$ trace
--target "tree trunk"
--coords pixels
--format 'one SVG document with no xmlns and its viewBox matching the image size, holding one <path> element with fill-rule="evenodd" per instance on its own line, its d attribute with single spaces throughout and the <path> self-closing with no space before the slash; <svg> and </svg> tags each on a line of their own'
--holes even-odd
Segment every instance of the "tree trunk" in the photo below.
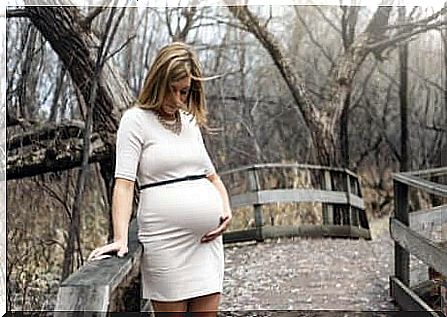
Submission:
<svg viewBox="0 0 447 317">
<path fill-rule="evenodd" d="M 25 10 L 34 25 L 42 34 L 57 54 L 70 74 L 73 81 L 79 88 L 84 100 L 90 100 L 96 53 L 95 48 L 99 46 L 98 40 L 89 30 L 85 29 L 82 17 L 77 7 L 26 6 Z M 93 114 L 94 120 L 93 131 L 98 132 L 105 145 L 114 150 L 115 136 L 122 110 L 126 109 L 135 100 L 128 86 L 119 75 L 119 73 L 111 63 L 106 63 L 98 83 L 98 88 L 95 100 L 95 110 Z"/>
<path fill-rule="evenodd" d="M 408 98 L 407 100 L 408 92 L 408 43 L 402 43 L 399 48 L 399 63 L 400 71 L 399 69 L 400 79 L 399 95 L 400 99 L 400 112 L 401 134 L 401 143 L 400 166 L 400 171 L 403 172 L 408 171 L 410 167 L 408 148 L 408 143 L 409 139 L 408 132 Z M 404 25 L 406 20 L 405 15 L 405 7 L 399 7 L 398 11 L 399 15 L 399 22 Z"/>
<path fill-rule="evenodd" d="M 23 9 L 34 25 L 49 43 L 60 58 L 75 84 L 79 88 L 84 100 L 90 100 L 92 82 L 98 39 L 86 28 L 78 8 L 66 6 L 62 7 L 52 6 L 27 6 Z M 98 82 L 98 86 L 93 115 L 93 132 L 97 133 L 100 139 L 95 147 L 97 152 L 95 161 L 107 161 L 104 168 L 109 168 L 115 157 L 115 144 L 116 132 L 122 111 L 128 108 L 135 100 L 128 86 L 121 78 L 118 71 L 110 62 L 106 62 Z M 79 149 L 71 148 L 67 145 L 66 149 L 39 148 L 37 152 L 30 152 L 28 161 L 8 156 L 8 164 L 7 175 L 9 179 L 27 177 L 50 171 L 56 171 L 79 166 L 81 159 Z M 60 155 L 58 151 L 67 152 L 66 155 Z M 106 179 L 106 184 L 111 183 L 110 179 Z M 33 165 L 40 167 L 33 170 Z M 68 154 L 74 155 L 71 160 Z M 102 144 L 99 150 L 98 143 Z M 56 155 L 52 155 L 56 149 Z"/>
<path fill-rule="evenodd" d="M 350 100 L 351 94 L 348 94 L 344 104 L 341 116 L 340 123 L 340 136 L 341 158 L 341 166 L 345 168 L 349 168 L 350 163 L 349 150 L 349 110 Z"/>
</svg>

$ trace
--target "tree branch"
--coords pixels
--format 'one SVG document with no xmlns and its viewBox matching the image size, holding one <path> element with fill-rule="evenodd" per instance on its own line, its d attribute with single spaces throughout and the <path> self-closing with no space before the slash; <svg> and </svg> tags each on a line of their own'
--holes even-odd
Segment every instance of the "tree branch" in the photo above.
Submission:
<svg viewBox="0 0 447 317">
<path fill-rule="evenodd" d="M 6 10 L 6 17 L 9 18 L 29 18 L 29 14 L 23 9 L 8 9 L 10 10 Z"/>
<path fill-rule="evenodd" d="M 336 26 L 332 21 L 332 20 L 325 15 L 320 6 L 313 6 L 318 12 L 327 23 L 336 31 L 341 34 L 342 33 L 341 29 Z"/>
<path fill-rule="evenodd" d="M 330 55 L 326 51 L 323 47 L 314 37 L 311 31 L 308 26 L 299 12 L 298 7 L 294 5 L 295 13 L 300 22 L 303 26 L 308 34 L 311 41 L 317 48 L 319 48 L 322 53 L 328 60 L 331 64 L 332 65 L 331 68 L 334 64 L 334 61 Z"/>
<path fill-rule="evenodd" d="M 51 147 L 47 145 L 38 145 L 26 152 L 7 156 L 7 167 L 6 176 L 8 180 L 29 177 L 50 172 L 60 171 L 74 168 L 80 166 L 82 161 L 83 145 L 82 139 L 69 139 L 62 143 L 57 143 Z M 113 151 L 99 139 L 96 139 L 91 146 L 89 158 L 89 163 L 108 161 L 112 158 Z"/>
<path fill-rule="evenodd" d="M 47 141 L 64 140 L 71 138 L 75 138 L 82 137 L 83 133 L 84 126 L 85 126 L 83 122 L 74 120 L 76 121 L 65 122 L 59 123 L 49 123 L 34 129 L 33 131 L 22 133 L 8 137 L 7 142 L 7 147 L 8 151 L 16 149 L 20 147 L 24 147 L 32 144 L 36 144 Z"/>
<path fill-rule="evenodd" d="M 432 29 L 436 29 L 442 26 L 446 26 L 446 22 L 440 22 L 435 24 L 425 25 L 425 26 L 407 33 L 401 33 L 390 38 L 383 40 L 367 44 L 366 48 L 371 51 L 381 51 L 390 46 L 397 44 L 406 40 L 410 38 L 415 35 L 425 32 Z"/>
<path fill-rule="evenodd" d="M 96 7 L 90 11 L 86 17 L 81 22 L 81 23 L 86 30 L 90 30 L 91 29 L 91 25 L 94 19 L 105 10 L 105 4 L 104 6 L 100 6 Z"/>
</svg>

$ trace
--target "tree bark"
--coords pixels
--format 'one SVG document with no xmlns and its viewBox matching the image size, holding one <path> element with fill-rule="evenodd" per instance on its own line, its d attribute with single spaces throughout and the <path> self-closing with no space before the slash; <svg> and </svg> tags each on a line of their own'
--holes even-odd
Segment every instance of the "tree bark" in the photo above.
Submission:
<svg viewBox="0 0 447 317">
<path fill-rule="evenodd" d="M 349 151 L 350 153 L 349 138 L 349 117 L 350 111 L 351 97 L 352 93 L 348 92 L 345 99 L 340 119 L 340 142 L 341 162 L 341 166 L 346 168 L 350 168 L 350 158 Z M 357 21 L 359 11 L 359 7 L 354 6 L 350 7 L 342 6 L 343 13 L 342 18 L 342 34 L 343 46 L 345 50 L 349 49 L 354 41 L 355 37 L 355 29 Z"/>
<path fill-rule="evenodd" d="M 400 105 L 400 115 L 401 137 L 400 171 L 403 172 L 408 171 L 410 167 L 408 148 L 409 137 L 408 134 L 408 89 L 408 43 L 402 43 L 399 48 L 399 65 L 400 85 L 399 89 Z M 399 7 L 398 9 L 399 21 L 403 25 L 406 21 L 405 15 L 406 13 L 405 7 Z"/>
</svg>

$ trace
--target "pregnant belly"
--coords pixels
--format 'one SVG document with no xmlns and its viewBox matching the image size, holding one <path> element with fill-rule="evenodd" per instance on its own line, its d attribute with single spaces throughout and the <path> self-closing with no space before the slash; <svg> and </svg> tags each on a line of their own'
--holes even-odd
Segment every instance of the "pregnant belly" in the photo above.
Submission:
<svg viewBox="0 0 447 317">
<path fill-rule="evenodd" d="M 165 238 L 169 239 L 177 236 L 194 235 L 199 239 L 204 234 L 216 228 L 219 224 L 219 219 L 223 212 L 223 204 L 219 193 L 213 184 L 206 179 L 199 179 L 199 180 L 180 182 L 146 189 L 141 192 L 140 197 L 140 202 L 138 210 L 138 220 L 140 237 L 154 238 L 161 239 Z"/>
</svg>

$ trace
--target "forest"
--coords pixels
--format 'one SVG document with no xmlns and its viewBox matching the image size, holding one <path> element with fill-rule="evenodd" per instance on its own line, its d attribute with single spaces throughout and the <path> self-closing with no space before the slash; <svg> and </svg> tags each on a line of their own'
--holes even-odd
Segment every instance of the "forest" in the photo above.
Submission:
<svg viewBox="0 0 447 317">
<path fill-rule="evenodd" d="M 201 6 L 199 0 L 192 0 L 186 7 L 119 7 L 108 1 L 102 6 L 91 7 L 71 6 L 34 6 L 8 7 L 6 14 L 6 158 L 0 167 L 7 178 L 7 264 L 6 277 L 8 310 L 52 310 L 59 283 L 84 264 L 90 251 L 111 237 L 111 203 L 116 133 L 122 113 L 133 105 L 157 50 L 165 44 L 174 41 L 185 41 L 197 50 L 206 76 L 214 77 L 206 83 L 208 117 L 212 131 L 204 135 L 205 143 L 218 172 L 251 164 L 266 163 L 296 163 L 346 168 L 358 174 L 369 220 L 388 218 L 393 212 L 393 173 L 447 166 L 447 3 L 437 7 L 396 7 L 390 2 L 378 7 L 326 5 L 274 6 Z"/>
</svg>

